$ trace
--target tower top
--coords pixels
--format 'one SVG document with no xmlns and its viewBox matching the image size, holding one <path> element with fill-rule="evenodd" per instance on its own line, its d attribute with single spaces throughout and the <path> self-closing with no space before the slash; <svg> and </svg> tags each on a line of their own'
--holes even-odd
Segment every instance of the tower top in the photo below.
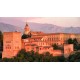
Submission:
<svg viewBox="0 0 80 80">
<path fill-rule="evenodd" d="M 28 25 L 27 21 L 25 26 L 29 26 Z"/>
<path fill-rule="evenodd" d="M 30 33 L 30 29 L 28 24 L 27 21 L 24 29 L 24 34 L 28 35 Z"/>
</svg>

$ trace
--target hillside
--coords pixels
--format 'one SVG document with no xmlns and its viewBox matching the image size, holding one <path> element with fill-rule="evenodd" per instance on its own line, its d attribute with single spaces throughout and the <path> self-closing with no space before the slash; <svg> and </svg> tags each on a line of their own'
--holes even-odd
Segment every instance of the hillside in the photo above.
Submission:
<svg viewBox="0 0 80 80">
<path fill-rule="evenodd" d="M 48 23 L 43 24 L 39 23 L 28 22 L 29 25 L 31 30 L 34 31 L 42 31 L 46 33 L 80 33 L 80 27 L 63 27 L 51 24 L 46 24 Z M 23 32 L 24 28 L 26 23 L 24 22 L 20 22 L 20 23 L 19 25 L 19 21 L 14 22 L 16 21 L 13 22 L 15 23 L 10 22 L 12 23 L 3 23 L 5 22 L 2 23 L 1 21 L 0 25 L 0 29 L 2 32 L 6 32 L 7 30 L 7 32 L 14 31 L 18 31 Z M 18 26 L 18 27 L 17 28 L 17 26 Z"/>
<path fill-rule="evenodd" d="M 17 27 L 13 25 L 2 23 L 0 23 L 0 31 L 5 32 L 9 32 L 18 31 L 22 31 L 22 28 L 21 27 Z"/>
</svg>

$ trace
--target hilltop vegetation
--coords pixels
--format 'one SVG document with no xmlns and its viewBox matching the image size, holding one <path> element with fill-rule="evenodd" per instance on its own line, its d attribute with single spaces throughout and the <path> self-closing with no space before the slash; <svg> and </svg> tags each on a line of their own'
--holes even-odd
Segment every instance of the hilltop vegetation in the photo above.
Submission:
<svg viewBox="0 0 80 80">
<path fill-rule="evenodd" d="M 69 44 L 73 44 L 74 48 L 74 50 L 80 50 L 80 44 L 75 37 L 74 39 L 69 38 L 66 42 Z"/>
<path fill-rule="evenodd" d="M 57 62 L 61 61 L 60 62 L 66 61 L 65 60 L 64 56 L 57 57 L 53 57 L 53 55 L 48 52 L 44 53 L 45 54 L 40 54 L 36 52 L 33 51 L 27 52 L 23 49 L 20 51 L 19 52 L 16 57 L 9 59 L 5 58 L 1 61 L 5 61 L 9 62 L 7 61 L 16 62 L 14 61 L 21 62 L 55 62 L 53 61 Z"/>
<path fill-rule="evenodd" d="M 80 62 L 80 51 L 77 50 L 80 50 L 80 46 L 77 40 L 75 39 L 71 40 L 73 39 L 68 39 L 67 42 L 69 44 L 73 44 L 74 45 L 74 49 L 78 51 L 74 52 L 75 53 L 71 55 L 67 58 L 64 57 L 64 55 L 60 56 L 54 56 L 48 52 L 41 54 L 38 53 L 33 51 L 27 52 L 23 49 L 18 52 L 17 56 L 9 59 L 7 58 L 2 59 L 2 54 L 1 53 L 3 45 L 3 35 L 1 31 L 0 32 L 0 51 L 1 49 L 0 54 L 0 61 L 3 62 Z M 53 49 L 58 49 L 62 50 L 64 49 L 58 46 L 59 45 L 53 44 L 55 45 L 51 45 L 55 48 Z M 27 36 L 23 35 L 23 39 L 24 38 Z"/>
<path fill-rule="evenodd" d="M 0 32 L 0 51 L 4 50 L 3 49 L 3 35 L 1 31 Z"/>
<path fill-rule="evenodd" d="M 48 52 L 44 53 L 45 54 L 40 54 L 36 52 L 33 51 L 27 52 L 26 52 L 24 49 L 20 50 L 16 57 L 10 58 L 11 59 L 5 58 L 1 60 L 0 61 L 5 62 L 80 62 L 80 51 L 78 52 L 74 52 L 76 53 L 71 55 L 67 58 L 66 58 L 63 56 L 54 56 Z"/>
</svg>

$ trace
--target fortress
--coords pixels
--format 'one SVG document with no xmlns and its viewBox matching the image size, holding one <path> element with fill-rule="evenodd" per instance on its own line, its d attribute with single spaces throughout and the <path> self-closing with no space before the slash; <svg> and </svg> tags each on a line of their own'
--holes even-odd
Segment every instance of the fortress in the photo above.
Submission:
<svg viewBox="0 0 80 80">
<path fill-rule="evenodd" d="M 78 41 L 79 43 L 80 41 L 80 34 L 75 34 L 71 33 L 73 34 L 67 33 L 48 33 L 40 32 L 34 31 L 36 32 L 31 31 L 29 26 L 30 25 L 26 24 L 24 30 L 24 35 L 28 35 L 30 37 L 22 39 L 21 36 L 21 32 L 4 32 L 3 35 L 3 49 L 2 58 L 11 58 L 17 55 L 18 51 L 22 49 L 25 49 L 26 51 L 30 51 L 32 50 L 39 53 L 40 54 L 44 53 L 45 52 L 49 52 L 54 56 L 59 56 L 63 55 L 63 53 L 67 55 L 68 55 L 72 54 L 70 53 L 74 51 L 73 46 L 73 44 L 66 44 L 66 41 L 70 38 L 74 39 L 75 37 Z M 52 44 L 57 44 L 59 46 L 63 46 L 64 48 L 64 52 L 63 52 L 60 50 L 54 50 L 52 46 Z"/>
</svg>

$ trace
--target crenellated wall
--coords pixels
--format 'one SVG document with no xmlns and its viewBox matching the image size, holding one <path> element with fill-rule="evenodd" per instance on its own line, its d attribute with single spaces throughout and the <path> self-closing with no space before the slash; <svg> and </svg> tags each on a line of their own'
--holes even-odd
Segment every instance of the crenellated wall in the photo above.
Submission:
<svg viewBox="0 0 80 80">
<path fill-rule="evenodd" d="M 2 58 L 6 58 L 4 57 L 9 58 L 10 58 L 17 55 L 18 51 L 21 50 L 21 33 L 19 32 L 4 32 L 3 35 L 3 49 Z"/>
</svg>

